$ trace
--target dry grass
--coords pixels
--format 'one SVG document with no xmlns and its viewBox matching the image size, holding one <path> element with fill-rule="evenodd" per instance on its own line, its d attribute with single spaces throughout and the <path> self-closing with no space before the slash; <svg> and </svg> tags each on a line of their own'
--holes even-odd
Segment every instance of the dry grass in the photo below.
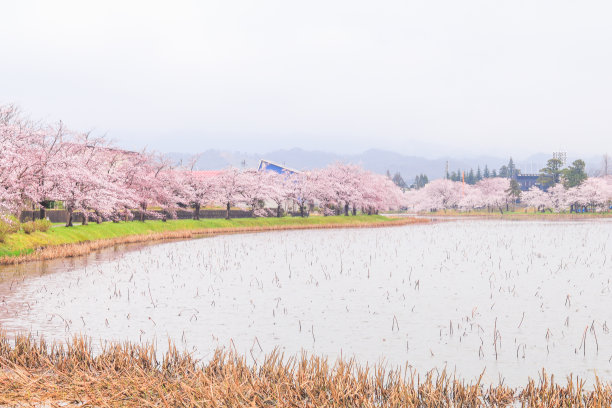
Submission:
<svg viewBox="0 0 612 408">
<path fill-rule="evenodd" d="M 535 407 L 608 407 L 612 405 L 612 387 L 598 382 L 588 391 L 580 381 L 569 378 L 566 386 L 555 385 L 553 378 L 543 374 L 539 382 L 530 381 L 524 389 L 516 390 L 503 385 L 485 387 L 479 380 L 472 384 L 458 381 L 446 372 L 430 372 L 423 378 L 408 370 L 387 370 L 380 366 L 370 368 L 357 366 L 353 361 L 339 360 L 332 364 L 325 358 L 304 355 L 285 359 L 279 352 L 270 353 L 261 364 L 247 365 L 246 359 L 231 352 L 217 351 L 209 362 L 201 363 L 171 346 L 161 360 L 157 360 L 155 350 L 151 345 L 109 344 L 98 353 L 93 353 L 91 343 L 76 336 L 69 345 L 47 344 L 27 336 L 19 336 L 12 340 L 0 333 L 0 404 L 7 406 L 56 406 L 67 403 L 75 405 L 141 407 L 147 406 L 184 407 L 202 406 L 217 407 L 498 407 L 514 406 Z"/>
<path fill-rule="evenodd" d="M 212 228 L 166 231 L 144 234 L 130 235 L 112 238 L 87 241 L 72 244 L 56 245 L 40 248 L 33 253 L 24 255 L 0 257 L 0 265 L 11 265 L 31 261 L 35 261 L 78 256 L 87 254 L 97 250 L 117 245 L 173 239 L 185 239 L 223 234 L 244 233 L 271 231 L 315 229 L 350 228 L 375 228 L 406 225 L 411 224 L 425 223 L 430 221 L 423 219 L 405 217 L 396 219 L 374 222 L 361 222 L 325 224 L 311 224 L 263 225 L 244 227 Z"/>
</svg>

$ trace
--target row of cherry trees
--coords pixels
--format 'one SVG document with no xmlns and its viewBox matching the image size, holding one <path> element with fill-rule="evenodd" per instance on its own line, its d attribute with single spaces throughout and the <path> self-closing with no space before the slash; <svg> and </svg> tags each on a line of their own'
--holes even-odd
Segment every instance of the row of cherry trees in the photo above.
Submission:
<svg viewBox="0 0 612 408">
<path fill-rule="evenodd" d="M 337 214 L 354 215 L 360 210 L 369 214 L 383 210 L 398 208 L 401 204 L 402 192 L 387 177 L 366 171 L 359 166 L 337 163 L 326 168 L 293 174 L 280 174 L 269 171 L 226 169 L 216 177 L 196 171 L 175 171 L 174 176 L 186 179 L 184 194 L 195 209 L 196 218 L 200 207 L 211 203 L 224 204 L 228 213 L 231 206 L 238 205 L 245 205 L 252 209 L 256 215 L 263 215 L 267 213 L 265 204 L 275 209 L 278 216 L 284 202 L 293 202 L 302 216 L 306 214 L 308 207 L 316 203 L 325 215 Z"/>
<path fill-rule="evenodd" d="M 508 191 L 510 187 L 510 180 L 503 178 L 489 178 L 479 181 L 476 185 L 471 185 L 446 179 L 440 179 L 432 181 L 419 190 L 412 190 L 405 193 L 405 203 L 408 208 L 418 211 L 443 210 L 450 209 L 468 210 L 485 208 L 494 209 L 502 211 L 508 204 Z"/>
<path fill-rule="evenodd" d="M 127 220 L 132 218 L 134 208 L 142 221 L 148 217 L 172 217 L 178 209 L 186 206 L 194 208 L 194 217 L 199 218 L 200 209 L 205 206 L 216 205 L 225 207 L 229 218 L 229 207 L 242 206 L 251 208 L 255 215 L 264 215 L 271 206 L 280 215 L 283 203 L 293 202 L 304 216 L 309 206 L 316 205 L 326 214 L 355 214 L 359 210 L 370 213 L 397 207 L 402 203 L 402 192 L 385 176 L 374 174 L 354 165 L 335 164 L 323 169 L 294 174 L 278 174 L 273 172 L 230 168 L 214 173 L 197 171 L 191 166 L 176 166 L 161 156 L 148 152 L 133 153 L 114 148 L 107 138 L 69 131 L 61 123 L 53 126 L 37 124 L 26 120 L 14 106 L 0 106 L 0 215 L 18 214 L 25 209 L 39 209 L 44 218 L 44 203 L 50 200 L 62 201 L 68 213 L 67 225 L 72 225 L 74 212 L 79 211 L 85 214 L 85 220 Z"/>
<path fill-rule="evenodd" d="M 477 209 L 488 209 L 502 212 L 518 199 L 518 193 L 512 188 L 510 179 L 502 178 L 489 178 L 480 181 L 474 185 L 470 185 L 445 179 L 434 180 L 421 189 L 406 191 L 404 205 L 412 210 L 423 211 L 455 209 L 465 211 Z M 551 210 L 556 212 L 567 211 L 602 211 L 607 210 L 612 202 L 612 177 L 589 178 L 577 187 L 565 188 L 561 182 L 547 191 L 541 191 L 537 186 L 519 195 L 521 203 L 541 211 Z"/>
<path fill-rule="evenodd" d="M 570 210 L 578 212 L 579 211 L 596 212 L 609 210 L 612 203 L 612 176 L 598 177 L 588 178 L 579 185 L 571 188 L 566 188 L 560 183 L 551 188 L 546 191 L 543 191 L 535 187 L 523 193 L 521 199 L 524 203 L 541 211 L 549 210 L 557 212 Z"/>
</svg>

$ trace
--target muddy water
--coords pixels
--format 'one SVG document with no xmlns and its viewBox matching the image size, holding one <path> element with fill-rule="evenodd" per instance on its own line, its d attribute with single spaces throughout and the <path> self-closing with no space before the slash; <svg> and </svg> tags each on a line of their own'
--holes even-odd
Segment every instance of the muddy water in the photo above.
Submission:
<svg viewBox="0 0 612 408">
<path fill-rule="evenodd" d="M 537 378 L 541 367 L 563 379 L 569 372 L 592 381 L 596 372 L 603 380 L 612 380 L 612 243 L 612 222 L 605 220 L 570 222 L 472 220 L 391 228 L 278 232 L 224 236 L 108 250 L 78 260 L 56 261 L 3 269 L 0 285 L 0 325 L 10 332 L 29 331 L 58 341 L 79 333 L 101 340 L 155 341 L 162 350 L 168 340 L 206 360 L 216 347 L 234 347 L 254 361 L 277 347 L 289 355 L 303 351 L 335 357 L 355 357 L 361 364 L 385 362 L 390 366 L 407 365 L 420 372 L 445 367 L 468 381 L 475 378 L 485 369 L 485 381 L 497 383 L 501 376 L 510 385 L 523 385 L 528 377 Z"/>
</svg>

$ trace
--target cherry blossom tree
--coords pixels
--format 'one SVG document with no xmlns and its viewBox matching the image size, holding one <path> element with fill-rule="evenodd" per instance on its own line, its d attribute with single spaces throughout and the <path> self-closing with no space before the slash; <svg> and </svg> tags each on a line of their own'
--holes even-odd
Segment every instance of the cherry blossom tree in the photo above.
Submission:
<svg viewBox="0 0 612 408">
<path fill-rule="evenodd" d="M 444 210 L 456 207 L 461 196 L 461 187 L 459 183 L 444 179 L 439 179 L 431 182 L 421 189 L 419 191 L 423 198 L 423 201 L 426 207 L 430 210 L 437 210 L 441 209 Z"/>
<path fill-rule="evenodd" d="M 281 174 L 269 171 L 265 171 L 263 176 L 267 185 L 268 185 L 267 194 L 268 198 L 276 205 L 276 216 L 281 218 L 282 210 L 282 206 L 284 202 L 289 199 L 290 193 L 290 184 L 291 182 L 289 174 L 285 173 Z"/>
<path fill-rule="evenodd" d="M 194 170 L 195 161 L 193 161 L 190 166 L 189 170 L 186 170 L 183 176 L 183 181 L 184 185 L 183 192 L 183 197 L 186 202 L 194 206 L 194 213 L 193 217 L 195 220 L 199 220 L 201 207 L 210 204 L 216 198 L 218 182 L 216 178 L 219 172 L 211 172 Z"/>
<path fill-rule="evenodd" d="M 364 171 L 361 167 L 354 165 L 350 165 L 338 163 L 329 167 L 330 172 L 329 176 L 336 182 L 332 183 L 338 207 L 343 210 L 345 216 L 349 216 L 349 210 L 351 206 L 355 209 L 357 203 L 363 200 L 363 195 L 364 179 L 372 174 Z M 386 187 L 383 183 L 380 187 L 379 191 Z"/>
<path fill-rule="evenodd" d="M 604 178 L 588 178 L 579 186 L 570 189 L 567 193 L 568 201 L 577 203 L 585 207 L 589 211 L 593 212 L 605 210 L 610 198 L 609 185 Z"/>
<path fill-rule="evenodd" d="M 75 134 L 70 142 L 64 143 L 64 147 L 61 151 L 62 156 L 58 170 L 61 175 L 58 181 L 56 196 L 63 201 L 68 214 L 66 224 L 69 227 L 73 225 L 75 211 L 80 211 L 83 216 L 83 224 L 87 224 L 89 216 L 89 209 L 93 207 L 102 210 L 110 209 L 111 204 L 110 199 L 113 195 L 112 186 L 108 183 L 102 168 L 105 157 L 103 153 L 106 142 L 104 138 L 98 137 L 93 137 L 89 134 Z"/>
<path fill-rule="evenodd" d="M 318 169 L 311 172 L 310 182 L 313 183 L 312 187 L 315 192 L 316 198 L 324 215 L 331 215 L 339 213 L 339 207 L 338 196 L 342 193 L 339 191 L 341 187 L 337 180 L 334 178 L 332 169 L 328 167 L 323 169 Z"/>
<path fill-rule="evenodd" d="M 306 207 L 311 203 L 315 203 L 317 188 L 315 187 L 316 179 L 316 173 L 310 172 L 302 172 L 300 173 L 295 173 L 288 176 L 287 183 L 287 197 L 297 205 L 299 209 L 301 218 L 306 216 Z"/>
<path fill-rule="evenodd" d="M 316 198 L 325 215 L 338 214 L 342 213 L 347 217 L 352 206 L 352 214 L 355 215 L 357 207 L 361 207 L 370 214 L 380 210 L 398 206 L 401 199 L 401 190 L 390 180 L 384 176 L 365 171 L 360 166 L 337 163 L 325 168 L 311 172 L 309 182 Z"/>
<path fill-rule="evenodd" d="M 26 190 L 37 163 L 34 154 L 35 150 L 34 146 L 37 135 L 31 123 L 23 119 L 19 111 L 15 106 L 0 106 L 0 211 L 8 213 L 18 213 L 22 210 L 27 198 Z"/>
<path fill-rule="evenodd" d="M 496 208 L 503 214 L 503 208 L 508 205 L 508 191 L 510 187 L 510 180 L 506 178 L 490 178 L 479 181 L 476 185 L 482 195 L 482 203 L 488 208 Z"/>
<path fill-rule="evenodd" d="M 266 198 L 270 196 L 271 180 L 272 180 L 270 176 L 271 172 L 267 171 L 260 171 L 255 169 L 251 169 L 239 173 L 240 194 L 242 195 L 242 201 L 251 207 L 252 212 L 254 216 L 266 216 L 264 205 Z"/>
<path fill-rule="evenodd" d="M 537 186 L 533 186 L 527 191 L 522 194 L 521 201 L 525 204 L 529 206 L 534 207 L 535 211 L 543 211 L 547 208 L 551 208 L 551 204 L 549 194 L 544 191 Z"/>
<path fill-rule="evenodd" d="M 483 194 L 482 190 L 475 186 L 469 185 L 465 185 L 462 189 L 461 196 L 458 201 L 458 207 L 463 210 L 467 210 L 468 211 L 485 207 L 485 198 Z"/>
<path fill-rule="evenodd" d="M 244 185 L 243 180 L 241 177 L 241 172 L 235 168 L 231 167 L 224 170 L 217 179 L 216 196 L 216 202 L 222 203 L 226 208 L 226 219 L 230 220 L 230 212 L 231 206 L 241 201 L 243 197 L 242 193 Z"/>
<path fill-rule="evenodd" d="M 381 211 L 399 208 L 402 201 L 402 194 L 401 189 L 394 184 L 392 180 L 385 176 L 368 172 L 363 172 L 361 178 L 359 185 L 359 191 L 352 197 L 358 197 L 361 201 L 361 205 L 367 214 L 377 213 Z"/>
<path fill-rule="evenodd" d="M 409 210 L 418 211 L 424 211 L 425 209 L 421 207 L 421 203 L 424 201 L 421 193 L 419 189 L 408 189 L 402 193 L 401 201 L 401 205 Z"/>
<path fill-rule="evenodd" d="M 158 213 L 159 212 L 149 210 L 149 207 L 155 206 L 159 206 L 163 208 L 165 212 L 173 213 L 180 199 L 181 193 L 178 189 L 177 181 L 171 164 L 168 160 L 148 152 L 145 151 L 128 157 L 130 167 L 126 174 L 125 186 L 132 195 L 132 201 L 136 203 L 139 210 L 140 221 L 145 221 L 147 215 L 153 218 L 164 218 L 165 216 Z"/>
<path fill-rule="evenodd" d="M 46 215 L 45 202 L 55 197 L 64 174 L 59 170 L 65 167 L 62 161 L 66 157 L 62 153 L 66 146 L 65 140 L 65 127 L 61 121 L 55 126 L 50 126 L 40 130 L 37 136 L 32 141 L 31 149 L 29 153 L 32 161 L 35 163 L 33 170 L 23 186 L 23 190 L 24 194 L 32 204 L 38 204 L 40 211 L 39 218 L 44 219 Z"/>
<path fill-rule="evenodd" d="M 560 183 L 552 187 L 547 190 L 550 206 L 553 211 L 557 212 L 561 212 L 568 208 L 568 200 L 567 191 L 563 185 Z"/>
</svg>

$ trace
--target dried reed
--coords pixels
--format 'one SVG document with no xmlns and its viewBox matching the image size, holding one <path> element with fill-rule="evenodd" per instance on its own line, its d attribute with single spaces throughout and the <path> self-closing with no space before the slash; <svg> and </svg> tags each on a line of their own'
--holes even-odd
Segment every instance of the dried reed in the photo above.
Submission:
<svg viewBox="0 0 612 408">
<path fill-rule="evenodd" d="M 270 353 L 260 364 L 248 365 L 245 358 L 234 353 L 217 350 L 209 363 L 195 361 L 189 354 L 179 352 L 172 344 L 160 361 L 153 346 L 124 343 L 106 344 L 99 352 L 93 353 L 91 341 L 76 336 L 67 345 L 51 344 L 23 335 L 10 339 L 0 332 L 0 404 L 15 406 L 57 406 L 64 404 L 95 406 L 123 406 L 127 407 L 160 406 L 260 407 L 273 406 L 310 407 L 502 407 L 519 405 L 525 407 L 609 407 L 612 403 L 612 386 L 599 381 L 588 391 L 583 382 L 569 377 L 566 386 L 559 386 L 543 371 L 539 382 L 530 380 L 524 389 L 516 390 L 503 385 L 484 387 L 481 376 L 474 384 L 459 381 L 445 371 L 432 371 L 422 377 L 409 370 L 387 370 L 383 366 L 361 367 L 352 360 L 339 360 L 332 364 L 325 358 L 304 355 L 286 358 L 278 352 Z"/>
</svg>

